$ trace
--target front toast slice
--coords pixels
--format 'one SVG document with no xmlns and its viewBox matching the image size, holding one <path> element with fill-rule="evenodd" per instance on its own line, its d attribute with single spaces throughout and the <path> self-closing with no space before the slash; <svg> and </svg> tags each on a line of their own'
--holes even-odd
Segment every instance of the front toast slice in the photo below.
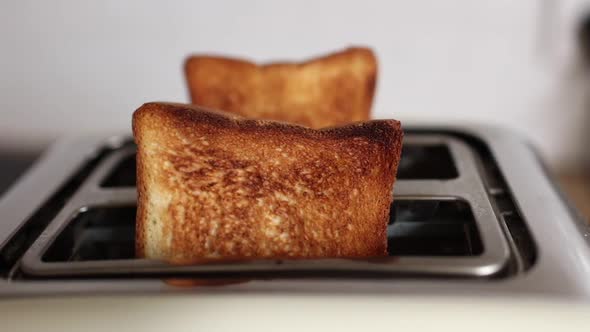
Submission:
<svg viewBox="0 0 590 332">
<path fill-rule="evenodd" d="M 250 118 L 275 120 L 293 123 L 314 128 L 342 125 L 353 122 L 369 120 L 371 107 L 377 78 L 377 60 L 372 51 L 366 48 L 350 48 L 339 52 L 300 63 L 277 63 L 260 65 L 247 61 L 233 58 L 210 56 L 192 56 L 185 61 L 185 72 L 192 103 L 209 108 L 222 110 Z"/>
<path fill-rule="evenodd" d="M 137 147 L 137 172 L 138 202 L 136 230 L 136 252 L 137 256 L 179 263 L 192 263 L 213 260 L 239 260 L 257 258 L 369 257 L 386 255 L 387 244 L 386 231 L 394 181 L 400 157 L 403 133 L 397 120 L 378 120 L 319 130 L 271 121 L 246 119 L 230 114 L 202 109 L 194 105 L 146 103 L 133 114 L 133 131 Z"/>
</svg>

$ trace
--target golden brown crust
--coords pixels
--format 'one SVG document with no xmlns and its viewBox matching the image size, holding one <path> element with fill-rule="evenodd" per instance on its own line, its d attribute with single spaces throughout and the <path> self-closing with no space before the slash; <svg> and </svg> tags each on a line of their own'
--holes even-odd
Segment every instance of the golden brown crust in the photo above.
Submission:
<svg viewBox="0 0 590 332">
<path fill-rule="evenodd" d="M 146 220 L 145 206 L 142 204 L 138 204 L 136 211 L 136 230 L 135 253 L 138 258 L 144 258 L 145 254 L 144 255 L 145 231 L 144 224 L 140 220 Z M 136 176 L 137 190 L 140 196 L 145 196 L 146 190 L 146 185 L 147 181 L 144 180 L 144 170 L 145 164 L 142 155 L 138 152 L 136 155 Z M 142 145 L 141 138 L 135 117 L 134 116 L 132 125 L 133 133 L 138 146 Z"/>
<path fill-rule="evenodd" d="M 400 123 L 394 120 L 372 121 L 318 130 L 278 122 L 246 119 L 189 105 L 161 103 L 147 103 L 134 112 L 133 129 L 138 149 L 137 157 L 138 169 L 137 255 L 180 263 L 223 259 L 232 260 L 255 258 L 367 257 L 385 255 L 387 246 L 386 230 L 393 186 L 401 152 L 402 133 Z"/>
<path fill-rule="evenodd" d="M 314 128 L 342 125 L 352 122 L 369 120 L 371 107 L 377 78 L 377 59 L 370 49 L 356 47 L 300 63 L 276 63 L 260 65 L 244 60 L 215 56 L 192 56 L 185 61 L 185 72 L 190 95 L 193 103 L 209 108 L 223 110 L 251 118 L 276 120 L 298 124 Z"/>
</svg>

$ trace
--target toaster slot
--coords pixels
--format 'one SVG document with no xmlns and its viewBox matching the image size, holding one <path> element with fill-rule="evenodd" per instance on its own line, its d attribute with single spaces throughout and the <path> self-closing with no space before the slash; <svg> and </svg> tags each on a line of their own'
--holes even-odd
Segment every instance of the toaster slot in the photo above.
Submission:
<svg viewBox="0 0 590 332">
<path fill-rule="evenodd" d="M 452 179 L 457 177 L 458 173 L 448 148 L 443 145 L 405 145 L 403 148 L 397 178 L 401 180 L 420 179 Z M 105 188 L 128 187 L 135 187 L 136 183 L 136 172 L 135 153 L 126 156 L 114 167 L 105 179 L 101 182 L 100 186 Z"/>
<path fill-rule="evenodd" d="M 390 255 L 395 256 L 473 256 L 480 255 L 483 251 L 479 234 L 475 225 L 475 220 L 468 203 L 461 200 L 425 201 L 397 200 L 392 206 L 390 217 L 390 225 L 388 229 L 388 250 Z"/>
<path fill-rule="evenodd" d="M 391 216 L 387 231 L 389 256 L 473 256 L 481 254 L 482 250 L 478 232 L 474 224 L 474 219 L 467 203 L 459 200 L 429 201 L 416 200 L 418 201 L 398 200 L 391 205 Z M 128 207 L 96 208 L 85 210 L 75 215 L 42 257 L 44 262 L 107 261 L 111 260 L 134 259 L 135 223 L 135 206 Z"/>
<path fill-rule="evenodd" d="M 446 146 L 441 144 L 431 145 L 421 144 L 409 145 L 405 144 L 402 150 L 402 157 L 399 164 L 397 178 L 401 180 L 422 179 L 452 179 L 458 177 L 458 173 L 449 150 Z"/>
<path fill-rule="evenodd" d="M 72 220 L 56 239 L 43 257 L 43 260 L 48 262 L 69 261 L 116 260 L 121 259 L 133 259 L 135 255 L 134 245 L 135 237 L 135 219 L 136 207 L 98 208 L 80 212 Z"/>
<path fill-rule="evenodd" d="M 105 188 L 128 187 L 136 187 L 136 169 L 135 152 L 127 155 L 120 161 L 116 165 L 111 171 L 109 175 L 100 183 L 100 186 Z"/>
</svg>

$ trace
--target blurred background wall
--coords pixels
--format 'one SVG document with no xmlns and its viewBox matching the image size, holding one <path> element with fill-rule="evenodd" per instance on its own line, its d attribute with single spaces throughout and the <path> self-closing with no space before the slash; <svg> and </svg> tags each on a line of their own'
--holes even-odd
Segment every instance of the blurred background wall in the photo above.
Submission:
<svg viewBox="0 0 590 332">
<path fill-rule="evenodd" d="M 243 56 L 257 61 L 278 60 L 299 60 L 354 44 L 367 45 L 376 49 L 380 62 L 380 74 L 374 112 L 377 118 L 395 117 L 407 122 L 449 123 L 453 124 L 476 123 L 505 126 L 516 130 L 533 142 L 552 166 L 565 169 L 576 167 L 586 158 L 590 120 L 590 106 L 587 102 L 588 72 L 583 69 L 575 45 L 575 30 L 588 1 L 575 0 L 415 1 L 71 1 L 8 1 L 0 3 L 0 149 L 35 149 L 64 134 L 89 135 L 130 131 L 131 112 L 144 102 L 153 100 L 188 101 L 182 70 L 183 58 L 190 53 L 205 52 Z"/>
</svg>

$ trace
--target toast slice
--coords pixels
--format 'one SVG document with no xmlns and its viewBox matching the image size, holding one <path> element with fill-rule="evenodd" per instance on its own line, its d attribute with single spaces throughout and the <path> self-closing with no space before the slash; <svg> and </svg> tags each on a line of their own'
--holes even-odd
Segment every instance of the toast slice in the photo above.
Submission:
<svg viewBox="0 0 590 332">
<path fill-rule="evenodd" d="M 146 103 L 133 114 L 133 131 L 137 147 L 137 170 L 138 204 L 136 230 L 136 251 L 138 256 L 180 263 L 191 263 L 218 259 L 237 260 L 255 258 L 365 257 L 386 255 L 387 242 L 386 233 L 393 186 L 400 157 L 403 133 L 397 120 L 378 120 L 319 130 L 279 122 L 246 119 L 230 114 L 202 109 L 194 105 Z"/>
<path fill-rule="evenodd" d="M 377 76 L 377 60 L 372 51 L 365 48 L 350 48 L 343 51 L 301 63 L 276 63 L 265 65 L 257 65 L 251 62 L 237 59 L 211 56 L 192 56 L 185 61 L 185 72 L 192 103 L 209 108 L 227 111 L 249 118 L 274 120 L 293 123 L 315 128 L 342 125 L 353 122 L 369 120 Z"/>
</svg>

